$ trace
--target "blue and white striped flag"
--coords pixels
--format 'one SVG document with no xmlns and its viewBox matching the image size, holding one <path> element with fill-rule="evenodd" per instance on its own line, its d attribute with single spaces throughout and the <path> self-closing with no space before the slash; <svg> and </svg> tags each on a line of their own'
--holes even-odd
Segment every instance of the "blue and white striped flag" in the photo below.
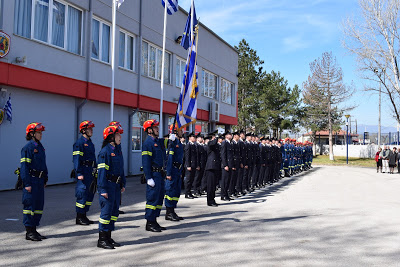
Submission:
<svg viewBox="0 0 400 267">
<path fill-rule="evenodd" d="M 198 87 L 198 79 L 197 66 L 196 55 L 197 55 L 195 42 L 193 43 L 189 51 L 184 74 L 183 82 L 179 99 L 178 107 L 176 117 L 179 130 L 187 126 L 196 122 L 197 118 L 197 98 L 199 90 Z"/>
<path fill-rule="evenodd" d="M 191 16 L 192 8 L 190 9 L 186 24 L 182 39 L 180 45 L 185 49 L 187 50 L 190 46 L 192 38 L 192 34 L 195 30 L 195 28 L 198 23 L 197 16 L 196 18 L 196 13 L 194 5 L 193 6 L 194 13 L 193 30 L 189 29 L 191 28 Z"/>
<path fill-rule="evenodd" d="M 4 111 L 5 111 L 7 118 L 5 118 L 11 122 L 12 122 L 12 111 L 11 96 L 9 96 L 9 98 L 4 107 Z"/>
<path fill-rule="evenodd" d="M 167 12 L 170 16 L 171 15 L 176 12 L 178 11 L 178 0 L 167 0 Z M 162 2 L 163 7 L 165 8 L 165 0 L 161 0 Z"/>
</svg>

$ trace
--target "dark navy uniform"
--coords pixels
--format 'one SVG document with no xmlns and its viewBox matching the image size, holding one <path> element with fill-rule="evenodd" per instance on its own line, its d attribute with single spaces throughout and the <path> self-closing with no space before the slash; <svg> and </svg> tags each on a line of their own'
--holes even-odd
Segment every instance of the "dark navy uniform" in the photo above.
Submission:
<svg viewBox="0 0 400 267">
<path fill-rule="evenodd" d="M 251 186 L 252 188 L 256 187 L 260 170 L 260 166 L 261 156 L 259 144 L 256 142 L 252 142 L 252 149 L 254 157 L 254 165 L 251 182 Z"/>
<path fill-rule="evenodd" d="M 188 142 L 185 147 L 185 169 L 186 167 L 185 173 L 186 177 L 185 190 L 185 196 L 188 197 L 193 197 L 191 192 L 196 172 L 196 168 L 200 166 L 199 165 L 197 147 L 194 143 L 190 142 Z M 190 169 L 192 170 L 187 170 L 188 167 L 192 168 Z"/>
<path fill-rule="evenodd" d="M 27 227 L 38 227 L 43 213 L 44 201 L 44 187 L 47 182 L 48 172 L 46 162 L 45 150 L 41 143 L 31 140 L 21 149 L 21 173 L 20 173 L 23 184 L 23 193 L 22 197 L 23 211 L 23 224 Z M 24 187 L 31 187 L 31 192 L 28 192 Z"/>
<path fill-rule="evenodd" d="M 173 141 L 169 141 L 169 145 L 168 149 L 169 151 L 167 163 L 167 176 L 171 176 L 171 180 L 166 180 L 165 185 L 165 207 L 176 208 L 181 192 L 181 174 L 183 166 L 183 162 L 184 150 L 183 144 L 177 139 Z"/>
<path fill-rule="evenodd" d="M 218 182 L 221 168 L 221 158 L 220 149 L 221 145 L 218 144 L 218 137 L 213 140 L 209 141 L 208 145 L 207 154 L 208 152 L 206 165 L 205 167 L 206 171 L 207 183 L 207 205 L 215 205 L 215 193 L 217 182 Z"/>
<path fill-rule="evenodd" d="M 252 146 L 252 142 L 246 140 L 245 144 L 246 156 L 246 164 L 247 168 L 245 168 L 244 172 L 243 185 L 245 190 L 250 191 L 250 187 L 251 177 L 253 171 L 254 165 L 254 156 Z"/>
<path fill-rule="evenodd" d="M 234 168 L 234 163 L 233 150 L 231 142 L 228 140 L 224 140 L 221 145 L 221 164 L 222 170 L 221 191 L 221 198 L 222 200 L 226 199 L 229 200 L 228 191 L 229 186 L 232 173 L 232 168 Z M 225 169 L 225 167 L 228 167 L 228 170 Z"/>
<path fill-rule="evenodd" d="M 243 194 L 244 172 L 244 166 L 248 165 L 247 164 L 246 159 L 247 161 L 247 155 L 246 151 L 245 142 L 244 141 L 240 139 L 238 143 L 239 144 L 240 162 L 240 166 L 238 171 L 237 188 L 238 193 Z"/>
<path fill-rule="evenodd" d="M 241 161 L 241 157 L 239 143 L 234 140 L 232 140 L 231 143 L 232 147 L 233 159 L 233 168 L 231 172 L 231 179 L 229 187 L 229 195 L 233 195 L 237 196 L 238 190 L 237 192 L 236 186 L 238 178 L 238 174 L 240 166 Z"/>
<path fill-rule="evenodd" d="M 92 204 L 93 199 L 94 195 L 89 189 L 94 177 L 93 176 L 93 168 L 97 166 L 96 162 L 95 149 L 91 139 L 87 139 L 82 135 L 76 142 L 73 146 L 73 160 L 76 177 L 81 176 L 85 178 L 82 180 L 77 179 L 75 191 L 76 201 L 76 212 L 81 214 L 85 214 L 89 209 Z"/>
<path fill-rule="evenodd" d="M 200 170 L 196 170 L 196 173 L 194 179 L 194 184 L 193 182 L 194 187 L 193 189 L 196 194 L 200 195 L 201 189 L 202 179 L 204 175 L 206 160 L 206 152 L 204 147 L 205 146 L 200 143 L 195 143 L 197 151 L 197 155 L 198 165 L 200 168 Z"/>
</svg>

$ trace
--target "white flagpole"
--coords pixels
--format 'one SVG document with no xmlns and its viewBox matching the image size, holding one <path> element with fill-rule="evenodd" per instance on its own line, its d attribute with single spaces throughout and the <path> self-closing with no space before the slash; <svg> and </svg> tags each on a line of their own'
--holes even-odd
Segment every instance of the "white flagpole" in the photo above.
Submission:
<svg viewBox="0 0 400 267">
<path fill-rule="evenodd" d="M 112 34 L 111 53 L 111 58 L 112 78 L 111 93 L 110 110 L 110 115 L 111 121 L 115 120 L 114 119 L 113 117 L 114 113 L 114 89 L 115 69 L 115 41 L 116 13 L 116 0 L 113 0 L 112 7 Z"/>
<path fill-rule="evenodd" d="M 166 0 L 165 0 L 164 19 L 163 41 L 162 60 L 161 80 L 161 89 L 160 108 L 160 117 L 159 138 L 162 138 L 163 136 L 163 100 L 164 80 L 164 76 L 165 56 L 165 50 L 166 36 L 167 16 L 167 5 L 168 1 Z"/>
<path fill-rule="evenodd" d="M 190 27 L 191 26 L 190 30 L 191 36 L 191 42 L 193 45 L 194 35 L 193 28 L 194 24 L 193 26 L 194 20 L 194 0 L 192 0 L 191 3 L 191 23 Z"/>
</svg>

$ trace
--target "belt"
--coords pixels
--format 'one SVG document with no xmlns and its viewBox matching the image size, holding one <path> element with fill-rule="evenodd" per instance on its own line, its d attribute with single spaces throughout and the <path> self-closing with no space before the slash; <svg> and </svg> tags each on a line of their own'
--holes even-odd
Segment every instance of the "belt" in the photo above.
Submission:
<svg viewBox="0 0 400 267">
<path fill-rule="evenodd" d="M 112 175 L 108 175 L 107 178 L 107 180 L 112 182 L 118 184 L 122 185 L 122 177 L 120 176 Z"/>
<path fill-rule="evenodd" d="M 81 161 L 81 164 L 88 167 L 95 167 L 95 161 L 89 160 L 84 160 L 86 161 Z"/>
<path fill-rule="evenodd" d="M 150 168 L 152 168 L 152 172 L 157 172 L 161 173 L 162 176 L 165 176 L 166 174 L 165 170 L 163 169 L 165 168 L 153 166 Z"/>
<path fill-rule="evenodd" d="M 182 163 L 174 162 L 173 163 L 173 167 L 178 168 L 176 169 L 181 169 L 182 165 Z"/>
<path fill-rule="evenodd" d="M 32 177 L 43 178 L 47 178 L 47 174 L 45 173 L 43 172 L 45 171 L 40 171 L 33 169 L 34 170 L 30 170 L 30 174 Z"/>
</svg>

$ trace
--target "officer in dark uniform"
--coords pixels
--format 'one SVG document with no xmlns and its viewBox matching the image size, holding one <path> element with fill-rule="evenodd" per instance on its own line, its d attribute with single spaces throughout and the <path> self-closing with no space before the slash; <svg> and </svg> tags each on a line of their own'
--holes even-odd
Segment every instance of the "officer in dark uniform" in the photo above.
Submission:
<svg viewBox="0 0 400 267">
<path fill-rule="evenodd" d="M 188 137 L 190 141 L 186 144 L 185 149 L 185 163 L 186 173 L 185 194 L 185 198 L 191 199 L 195 198 L 192 193 L 192 187 L 194 180 L 196 172 L 196 171 L 200 170 L 200 167 L 198 159 L 198 154 L 197 147 L 195 143 L 195 135 L 194 133 L 190 133 Z"/>
<path fill-rule="evenodd" d="M 204 159 L 204 164 L 203 168 L 204 172 L 201 184 L 201 192 L 200 190 L 201 195 L 206 195 L 207 189 L 207 179 L 205 170 L 205 166 L 207 161 L 208 153 L 208 143 L 210 140 L 210 135 L 209 137 L 208 135 L 204 137 L 204 141 L 203 146 L 205 152 Z"/>
<path fill-rule="evenodd" d="M 182 143 L 178 140 L 182 137 L 183 133 L 182 129 L 178 130 L 178 125 L 170 125 L 170 134 L 168 147 L 167 154 L 168 152 L 167 169 L 167 173 L 165 185 L 165 200 L 166 212 L 165 219 L 167 220 L 176 221 L 183 220 L 183 218 L 177 215 L 175 211 L 181 192 L 181 172 L 183 168 L 183 162 L 184 148 Z"/>
<path fill-rule="evenodd" d="M 228 191 L 230 197 L 238 197 L 238 191 L 236 188 L 238 178 L 238 174 L 240 167 L 241 161 L 241 157 L 239 143 L 239 132 L 234 132 L 233 134 L 233 138 L 231 143 L 233 152 L 233 166 L 232 170 L 231 179 Z"/>
<path fill-rule="evenodd" d="M 205 168 L 206 172 L 207 184 L 207 205 L 210 206 L 216 207 L 219 205 L 215 201 L 215 196 L 216 186 L 219 179 L 221 168 L 221 158 L 220 149 L 221 145 L 218 142 L 218 138 L 216 137 L 217 131 L 215 131 L 208 134 L 208 136 L 210 139 L 207 146 L 207 160 Z"/>
<path fill-rule="evenodd" d="M 91 139 L 93 132 L 94 123 L 91 121 L 84 121 L 80 123 L 79 129 L 82 135 L 75 143 L 73 146 L 73 157 L 74 169 L 77 181 L 75 190 L 76 202 L 76 225 L 87 225 L 95 223 L 87 218 L 86 214 L 91 206 L 95 194 L 89 190 L 94 178 L 93 175 L 93 169 L 97 167 L 94 144 L 92 143 Z"/>
<path fill-rule="evenodd" d="M 260 173 L 259 178 L 257 183 L 259 188 L 264 186 L 265 174 L 267 166 L 267 150 L 266 143 L 266 139 L 264 136 L 260 138 L 261 142 L 260 145 L 261 161 Z"/>
<path fill-rule="evenodd" d="M 245 133 L 244 131 L 240 131 L 240 137 L 238 142 L 239 146 L 240 160 L 240 166 L 238 172 L 237 186 L 236 186 L 238 194 L 238 196 L 241 196 L 245 194 L 243 188 L 244 170 L 247 163 L 246 162 L 247 157 L 246 153 L 245 142 Z"/>
<path fill-rule="evenodd" d="M 47 238 L 38 233 L 36 229 L 40 222 L 43 213 L 44 201 L 44 188 L 48 179 L 48 172 L 46 164 L 46 159 L 45 150 L 41 142 L 42 136 L 42 132 L 45 131 L 45 127 L 41 123 L 33 122 L 28 125 L 26 129 L 26 140 L 29 141 L 21 150 L 21 171 L 20 173 L 23 185 L 23 193 L 22 197 L 23 211 L 23 223 L 26 229 L 26 240 L 36 241 L 40 241 Z"/>
<path fill-rule="evenodd" d="M 206 152 L 203 143 L 203 136 L 199 132 L 196 137 L 196 143 L 195 143 L 197 151 L 197 157 L 199 168 L 196 172 L 194 179 L 193 186 L 194 184 L 194 196 L 201 196 L 201 187 L 202 179 L 204 175 L 206 160 Z"/>
<path fill-rule="evenodd" d="M 221 147 L 221 164 L 222 170 L 221 191 L 221 200 L 226 201 L 228 201 L 233 200 L 229 197 L 228 193 L 228 190 L 230 183 L 233 168 L 235 168 L 234 163 L 234 158 L 232 145 L 231 143 L 232 135 L 228 130 L 225 134 L 225 140 L 222 142 Z"/>
<path fill-rule="evenodd" d="M 107 126 L 103 132 L 103 143 L 102 148 L 98 156 L 98 185 L 99 201 L 101 209 L 99 224 L 99 239 L 96 247 L 107 249 L 113 249 L 116 247 L 120 247 L 121 245 L 113 240 L 110 233 L 115 230 L 115 222 L 117 221 L 119 214 L 119 207 L 121 195 L 125 190 L 126 179 L 124 174 L 122 153 L 115 147 L 121 143 L 121 135 L 117 126 Z"/>
<path fill-rule="evenodd" d="M 166 161 L 166 152 L 164 144 L 164 140 L 158 138 L 159 132 L 159 122 L 153 119 L 144 122 L 143 127 L 144 131 L 149 135 L 143 144 L 142 151 L 142 157 L 143 171 L 147 181 L 146 192 L 146 207 L 145 211 L 146 227 L 146 231 L 157 232 L 161 232 L 161 230 L 166 230 L 166 228 L 159 225 L 156 219 L 160 216 L 164 197 L 165 197 L 165 174 L 164 165 Z"/>
<path fill-rule="evenodd" d="M 251 192 L 250 189 L 250 183 L 251 177 L 253 170 L 254 156 L 252 148 L 252 144 L 251 139 L 252 133 L 248 133 L 244 136 L 246 136 L 245 146 L 246 154 L 246 163 L 244 171 L 243 186 L 243 191 L 246 190 L 247 192 Z M 246 192 L 244 192 L 245 196 Z"/>
<path fill-rule="evenodd" d="M 251 184 L 251 188 L 254 192 L 254 188 L 256 188 L 259 174 L 260 170 L 260 165 L 261 157 L 260 148 L 257 139 L 256 135 L 253 135 L 252 138 L 252 146 L 254 158 L 254 167 L 252 175 Z"/>
</svg>

